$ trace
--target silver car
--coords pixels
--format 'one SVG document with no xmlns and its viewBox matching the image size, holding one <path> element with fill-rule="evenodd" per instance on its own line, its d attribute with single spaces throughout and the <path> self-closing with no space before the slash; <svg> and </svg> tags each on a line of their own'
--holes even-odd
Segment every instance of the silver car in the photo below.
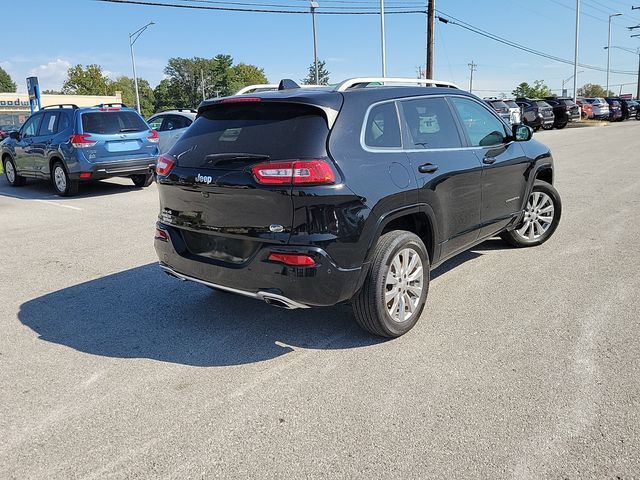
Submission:
<svg viewBox="0 0 640 480">
<path fill-rule="evenodd" d="M 188 109 L 181 110 L 174 110 L 158 113 L 150 117 L 147 122 L 151 128 L 159 132 L 159 153 L 166 153 L 177 141 L 196 118 L 196 111 Z"/>
<path fill-rule="evenodd" d="M 592 105 L 593 117 L 597 119 L 608 119 L 610 114 L 609 105 L 604 98 L 595 97 L 593 98 L 584 98 L 584 101 Z"/>
<path fill-rule="evenodd" d="M 522 111 L 520 107 L 516 103 L 514 100 L 503 100 L 509 109 L 510 117 L 510 122 L 512 125 L 521 124 L 522 122 Z"/>
</svg>

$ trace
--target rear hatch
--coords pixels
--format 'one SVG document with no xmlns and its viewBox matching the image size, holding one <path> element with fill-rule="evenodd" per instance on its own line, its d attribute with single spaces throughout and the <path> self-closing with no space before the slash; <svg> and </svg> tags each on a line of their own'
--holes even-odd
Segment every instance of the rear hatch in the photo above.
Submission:
<svg viewBox="0 0 640 480">
<path fill-rule="evenodd" d="M 287 162 L 320 159 L 335 172 L 335 168 L 328 158 L 326 147 L 329 130 L 324 113 L 320 108 L 299 103 L 254 101 L 212 104 L 200 112 L 196 120 L 169 152 L 169 156 L 175 163 L 168 176 L 158 178 L 161 208 L 160 220 L 177 228 L 191 254 L 234 263 L 241 263 L 250 257 L 259 247 L 259 242 L 287 243 L 291 232 L 293 219 L 292 183 L 284 181 L 280 184 L 265 184 L 258 180 L 254 170 L 268 162 L 273 172 L 285 172 Z"/>
<path fill-rule="evenodd" d="M 536 101 L 535 103 L 538 108 L 538 110 L 542 115 L 545 118 L 549 118 L 554 116 L 553 112 L 553 108 L 547 102 L 543 101 Z"/>
<path fill-rule="evenodd" d="M 580 117 L 580 108 L 573 100 L 567 99 L 561 101 L 562 104 L 563 102 L 566 109 L 568 115 L 573 118 L 576 117 Z"/>
<path fill-rule="evenodd" d="M 99 163 L 124 160 L 131 160 L 153 156 L 156 151 L 157 144 L 148 141 L 151 134 L 150 128 L 142 118 L 134 111 L 109 108 L 86 111 L 81 114 L 81 132 L 86 135 L 85 140 L 95 142 L 88 153 L 87 158 L 90 162 Z"/>
</svg>

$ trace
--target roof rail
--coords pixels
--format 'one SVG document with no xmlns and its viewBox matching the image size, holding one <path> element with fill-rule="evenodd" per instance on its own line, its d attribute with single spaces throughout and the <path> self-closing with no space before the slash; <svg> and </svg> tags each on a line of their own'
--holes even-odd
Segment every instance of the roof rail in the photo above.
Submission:
<svg viewBox="0 0 640 480">
<path fill-rule="evenodd" d="M 255 93 L 261 91 L 277 91 L 280 84 L 257 84 L 255 85 L 251 85 L 244 87 L 235 93 L 234 95 L 240 95 L 248 93 Z M 326 85 L 302 84 L 295 88 L 301 88 L 305 89 L 310 88 L 323 88 L 325 89 L 330 88 Z"/>
<path fill-rule="evenodd" d="M 77 105 L 73 104 L 57 104 L 53 105 L 48 105 L 41 108 L 41 109 L 56 108 L 61 108 L 68 107 L 73 109 L 77 109 L 79 108 Z"/>
<path fill-rule="evenodd" d="M 103 103 L 95 105 L 93 106 L 96 107 L 101 107 L 99 108 L 107 107 L 111 107 L 118 106 L 122 107 L 129 108 L 126 104 L 118 102 L 112 102 L 114 103 L 109 102 L 111 103 Z"/>
<path fill-rule="evenodd" d="M 358 77 L 354 78 L 348 79 L 336 85 L 334 91 L 343 92 L 349 89 L 366 87 L 372 83 L 380 83 L 384 85 L 391 84 L 401 84 L 420 85 L 436 87 L 459 88 L 456 84 L 450 82 L 430 79 L 401 78 L 389 77 Z"/>
</svg>

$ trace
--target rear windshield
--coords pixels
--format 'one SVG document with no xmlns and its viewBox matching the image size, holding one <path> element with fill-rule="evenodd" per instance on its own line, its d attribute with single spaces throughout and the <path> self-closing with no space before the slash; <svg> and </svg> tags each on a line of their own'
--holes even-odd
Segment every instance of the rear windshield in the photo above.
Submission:
<svg viewBox="0 0 640 480">
<path fill-rule="evenodd" d="M 113 134 L 131 132 L 138 132 L 150 129 L 142 118 L 137 113 L 130 111 L 117 111 L 115 112 L 87 112 L 82 114 L 82 129 L 84 133 L 107 134 Z"/>
<path fill-rule="evenodd" d="M 550 105 L 545 101 L 537 101 L 534 103 L 536 103 L 538 107 L 543 108 L 550 107 Z"/>
<path fill-rule="evenodd" d="M 187 167 L 222 167 L 225 162 L 219 162 L 226 158 L 233 161 L 233 154 L 245 154 L 266 156 L 271 160 L 314 158 L 326 156 L 326 143 L 329 131 L 326 121 L 321 111 L 313 107 L 290 103 L 260 103 L 256 102 L 213 106 L 200 115 L 171 150 L 171 154 L 177 157 L 179 165 Z"/>
<path fill-rule="evenodd" d="M 515 103 L 517 102 L 511 101 L 505 101 L 504 103 L 510 108 L 519 108 L 519 106 Z"/>
<path fill-rule="evenodd" d="M 490 101 L 491 105 L 496 109 L 508 109 L 508 108 L 505 102 L 501 101 Z"/>
</svg>

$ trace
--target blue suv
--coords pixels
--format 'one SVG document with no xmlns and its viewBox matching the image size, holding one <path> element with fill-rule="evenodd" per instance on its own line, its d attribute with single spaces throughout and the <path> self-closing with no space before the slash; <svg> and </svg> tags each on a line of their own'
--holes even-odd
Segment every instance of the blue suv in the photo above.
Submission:
<svg viewBox="0 0 640 480">
<path fill-rule="evenodd" d="M 0 155 L 7 180 L 13 186 L 25 185 L 27 178 L 50 179 L 57 193 L 63 197 L 77 194 L 79 182 L 116 177 L 130 177 L 136 187 L 145 187 L 152 184 L 158 148 L 159 136 L 136 111 L 120 103 L 83 108 L 73 105 L 55 105 L 46 107 L 29 117 L 19 131 L 13 132 L 0 145 Z"/>
</svg>

